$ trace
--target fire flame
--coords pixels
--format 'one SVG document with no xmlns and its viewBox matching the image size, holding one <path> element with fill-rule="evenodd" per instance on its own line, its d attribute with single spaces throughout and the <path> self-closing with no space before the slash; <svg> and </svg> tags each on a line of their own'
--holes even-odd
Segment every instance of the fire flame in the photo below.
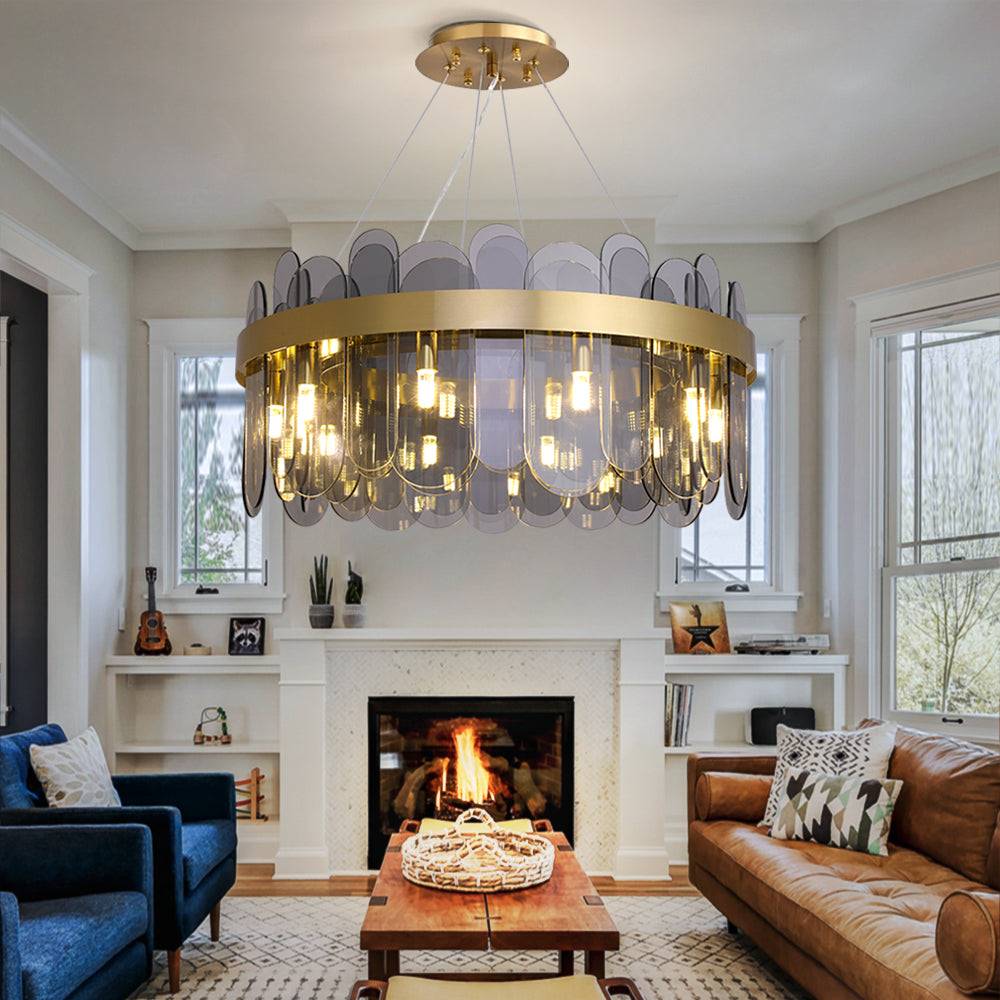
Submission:
<svg viewBox="0 0 1000 1000">
<path fill-rule="evenodd" d="M 462 801 L 482 804 L 491 799 L 491 774 L 488 768 L 488 760 L 480 749 L 478 736 L 474 727 L 470 725 L 456 730 L 453 735 L 455 751 L 455 776 L 457 797 Z"/>
</svg>

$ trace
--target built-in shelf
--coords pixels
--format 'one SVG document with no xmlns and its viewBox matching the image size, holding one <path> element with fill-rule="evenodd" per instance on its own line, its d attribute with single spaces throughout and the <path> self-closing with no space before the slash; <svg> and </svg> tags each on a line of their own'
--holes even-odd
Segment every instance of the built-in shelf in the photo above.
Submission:
<svg viewBox="0 0 1000 1000">
<path fill-rule="evenodd" d="M 254 742 L 236 742 L 229 744 L 205 744 L 197 746 L 190 742 L 175 741 L 156 743 L 119 743 L 114 748 L 115 754 L 147 754 L 151 755 L 170 754 L 200 755 L 217 754 L 278 754 L 280 750 L 278 741 Z"/>
<path fill-rule="evenodd" d="M 828 654 L 809 655 L 805 654 L 774 655 L 746 654 L 691 655 L 671 654 L 664 657 L 666 673 L 672 675 L 813 675 L 836 674 L 843 672 L 849 659 L 844 655 Z"/>
<path fill-rule="evenodd" d="M 178 655 L 165 657 L 113 656 L 108 658 L 106 666 L 111 673 L 133 675 L 233 675 L 237 676 L 260 675 L 280 675 L 280 659 L 276 656 L 247 657 L 222 655 L 202 656 L 188 656 Z"/>
<path fill-rule="evenodd" d="M 701 753 L 724 753 L 737 755 L 744 754 L 750 756 L 771 756 L 776 754 L 776 747 L 770 746 L 758 746 L 746 743 L 723 743 L 699 742 L 681 746 L 664 746 L 664 752 L 665 756 L 688 756 Z"/>
</svg>

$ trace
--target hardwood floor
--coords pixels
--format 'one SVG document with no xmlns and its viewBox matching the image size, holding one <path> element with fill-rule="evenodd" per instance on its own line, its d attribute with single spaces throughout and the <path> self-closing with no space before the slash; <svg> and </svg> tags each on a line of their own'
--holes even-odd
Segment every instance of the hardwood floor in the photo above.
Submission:
<svg viewBox="0 0 1000 1000">
<path fill-rule="evenodd" d="M 229 894 L 235 896 L 366 896 L 370 894 L 375 882 L 375 876 L 339 876 L 324 880 L 273 880 L 273 864 L 242 864 L 238 866 L 236 884 Z M 618 881 L 610 877 L 594 877 L 592 881 L 602 895 L 683 896 L 698 896 L 698 892 L 688 881 L 686 867 L 673 866 L 671 881 L 642 882 Z"/>
</svg>

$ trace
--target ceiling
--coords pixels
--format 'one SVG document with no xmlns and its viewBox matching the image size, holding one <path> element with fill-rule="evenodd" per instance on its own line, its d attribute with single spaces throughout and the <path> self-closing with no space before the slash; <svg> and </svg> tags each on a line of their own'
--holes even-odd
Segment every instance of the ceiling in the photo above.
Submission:
<svg viewBox="0 0 1000 1000">
<path fill-rule="evenodd" d="M 550 32 L 570 60 L 569 72 L 551 87 L 626 217 L 656 219 L 658 237 L 813 239 L 833 224 L 1000 169 L 1000 2 L 996 0 L 617 0 L 536 0 L 530 5 L 485 8 L 441 0 L 318 2 L 295 0 L 0 0 L 0 140 L 134 246 L 252 243 L 295 221 L 355 218 L 434 89 L 412 64 L 434 26 L 471 17 L 531 21 Z M 613 214 L 543 90 L 532 88 L 507 95 L 524 214 L 534 217 L 607 217 Z M 461 88 L 444 87 L 379 198 L 374 217 L 423 219 L 471 132 L 474 96 Z M 499 100 L 490 107 L 477 142 L 470 214 L 477 219 L 512 216 L 511 180 Z M 466 176 L 460 173 L 441 212 L 461 218 Z"/>
</svg>

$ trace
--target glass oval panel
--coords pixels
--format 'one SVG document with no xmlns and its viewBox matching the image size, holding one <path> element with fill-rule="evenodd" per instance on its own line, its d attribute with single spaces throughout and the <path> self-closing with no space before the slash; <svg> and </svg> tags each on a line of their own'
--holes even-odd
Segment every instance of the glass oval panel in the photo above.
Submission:
<svg viewBox="0 0 1000 1000">
<path fill-rule="evenodd" d="M 392 234 L 382 229 L 371 229 L 361 234 L 354 240 L 349 256 L 349 292 L 350 297 L 392 293 L 398 291 L 398 276 L 397 261 L 399 253 L 397 242 Z"/>
<path fill-rule="evenodd" d="M 398 265 L 400 292 L 460 289 L 471 289 L 476 287 L 475 279 L 470 265 L 464 253 L 457 247 L 445 241 L 427 241 L 412 245 L 400 254 Z"/>
<path fill-rule="evenodd" d="M 652 410 L 651 443 L 653 468 L 664 487 L 675 498 L 694 498 L 704 486 L 705 476 L 701 461 L 701 443 L 704 420 L 703 408 L 699 404 L 701 386 L 707 378 L 703 373 L 705 361 L 701 352 L 664 342 L 656 342 L 653 349 L 652 368 Z"/>
<path fill-rule="evenodd" d="M 365 484 L 372 509 L 384 511 L 393 511 L 405 502 L 405 483 L 391 470 L 384 475 L 374 478 L 365 479 Z"/>
<path fill-rule="evenodd" d="M 601 289 L 601 269 L 599 260 L 592 252 L 575 243 L 551 243 L 540 249 L 529 259 L 525 272 L 525 288 L 531 290 L 552 290 L 590 292 L 598 293 Z"/>
<path fill-rule="evenodd" d="M 465 518 L 477 531 L 490 534 L 499 534 L 510 530 L 518 524 L 519 519 L 515 509 L 510 506 L 496 514 L 484 514 L 470 503 L 465 510 Z"/>
<path fill-rule="evenodd" d="M 630 234 L 619 233 L 611 236 L 603 244 L 600 258 L 602 282 L 602 291 L 606 293 L 640 297 L 648 295 L 648 287 L 650 276 L 648 253 L 642 241 Z"/>
<path fill-rule="evenodd" d="M 618 517 L 618 505 L 617 500 L 613 500 L 605 506 L 595 510 L 582 502 L 582 498 L 576 498 L 568 508 L 566 516 L 569 521 L 576 526 L 585 530 L 598 530 L 612 524 Z"/>
<path fill-rule="evenodd" d="M 360 472 L 367 476 L 379 476 L 389 469 L 396 447 L 395 421 L 396 417 L 396 335 L 349 338 L 347 345 L 347 390 L 346 435 L 347 453 Z"/>
<path fill-rule="evenodd" d="M 741 519 L 746 509 L 749 490 L 749 395 L 745 370 L 739 362 L 729 357 L 727 361 L 727 409 L 728 413 L 726 459 L 726 505 L 731 517 L 737 520 Z"/>
<path fill-rule="evenodd" d="M 283 501 L 288 500 L 296 493 L 302 470 L 298 458 L 298 439 L 296 435 L 296 347 L 290 347 L 271 353 L 268 357 L 267 427 L 270 461 L 276 492 Z"/>
<path fill-rule="evenodd" d="M 696 497 L 689 498 L 675 499 L 659 508 L 661 518 L 668 524 L 674 527 L 685 527 L 693 523 L 701 513 L 701 504 Z"/>
<path fill-rule="evenodd" d="M 392 466 L 406 483 L 425 492 L 449 492 L 462 486 L 474 469 L 474 394 L 475 356 L 473 336 L 468 331 L 432 331 L 397 335 L 396 447 Z"/>
<path fill-rule="evenodd" d="M 326 340 L 312 346 L 314 387 L 311 406 L 313 417 L 311 423 L 303 418 L 303 406 L 311 405 L 302 393 L 307 386 L 300 382 L 298 396 L 298 416 L 305 435 L 299 438 L 300 455 L 305 449 L 307 456 L 307 466 L 298 489 L 305 496 L 328 495 L 341 476 L 345 454 L 346 358 L 340 341 Z M 300 362 L 305 353 L 301 346 L 298 350 Z M 304 449 L 302 441 L 308 442 Z"/>
<path fill-rule="evenodd" d="M 524 461 L 523 371 L 524 351 L 523 337 L 476 334 L 475 339 L 475 427 L 476 433 L 475 450 L 479 463 L 499 472 L 518 468 Z"/>
<path fill-rule="evenodd" d="M 349 456 L 345 451 L 340 474 L 335 482 L 328 488 L 326 495 L 331 504 L 343 503 L 354 495 L 360 484 L 366 482 Z"/>
<path fill-rule="evenodd" d="M 511 497 L 519 496 L 520 478 L 515 471 L 512 475 L 505 471 L 500 472 L 489 469 L 486 465 L 479 463 L 468 484 L 469 502 L 481 514 L 495 515 L 508 509 L 511 505 Z"/>
<path fill-rule="evenodd" d="M 650 456 L 650 429 L 649 424 L 652 374 L 651 369 L 652 344 L 649 340 L 612 338 L 607 346 L 610 366 L 609 386 L 609 400 L 602 424 L 605 454 L 611 465 L 621 472 L 637 472 L 645 466 Z"/>
<path fill-rule="evenodd" d="M 308 497 L 296 496 L 291 500 L 284 502 L 285 514 L 297 525 L 303 527 L 310 527 L 318 523 L 324 516 L 329 506 L 329 502 L 323 497 Z"/>
<path fill-rule="evenodd" d="M 652 298 L 658 301 L 671 302 L 682 305 L 693 305 L 695 296 L 694 269 L 690 262 L 681 258 L 670 258 L 661 263 L 654 274 L 652 282 Z"/>
<path fill-rule="evenodd" d="M 365 477 L 361 477 L 356 489 L 345 499 L 332 504 L 334 512 L 337 516 L 346 521 L 358 521 L 366 516 L 370 507 L 370 502 Z"/>
<path fill-rule="evenodd" d="M 306 260 L 302 265 L 301 270 L 308 275 L 309 285 L 309 301 L 313 302 L 334 300 L 346 297 L 346 281 L 342 268 L 332 257 L 317 255 Z"/>
<path fill-rule="evenodd" d="M 587 334 L 525 333 L 524 340 L 524 442 L 526 457 L 533 473 L 546 488 L 560 496 L 578 496 L 593 490 L 609 466 L 602 436 L 602 414 L 609 403 L 608 338 Z"/>
<path fill-rule="evenodd" d="M 424 494 L 407 485 L 406 492 L 406 502 L 416 519 L 425 527 L 438 528 L 448 527 L 464 517 L 468 502 L 468 494 L 465 488 L 439 494 Z"/>
<path fill-rule="evenodd" d="M 278 259 L 275 265 L 273 285 L 273 308 L 277 312 L 279 305 L 287 307 L 287 295 L 289 287 L 299 269 L 300 263 L 298 255 L 293 250 L 286 250 Z"/>
<path fill-rule="evenodd" d="M 366 484 L 371 503 L 367 512 L 367 519 L 381 529 L 388 531 L 403 531 L 415 524 L 417 519 L 407 503 L 403 484 L 395 473 L 391 472 L 375 481 L 369 480 Z M 389 500 L 395 496 L 396 501 L 395 505 L 387 506 Z"/>
<path fill-rule="evenodd" d="M 730 318 L 735 320 L 745 326 L 747 325 L 747 310 L 744 291 L 742 285 L 739 281 L 729 282 L 729 288 L 727 314 Z"/>
<path fill-rule="evenodd" d="M 265 490 L 268 467 L 267 410 L 267 360 L 257 363 L 255 368 L 248 373 L 246 378 L 243 437 L 242 491 L 245 509 L 248 516 L 255 517 L 260 510 Z"/>
<path fill-rule="evenodd" d="M 528 259 L 528 250 L 519 232 L 512 227 L 504 224 L 493 224 L 482 228 L 472 237 L 469 250 L 469 260 L 479 288 L 520 289 L 524 287 L 525 270 Z"/>
<path fill-rule="evenodd" d="M 700 254 L 696 257 L 694 266 L 699 278 L 696 288 L 697 299 L 695 306 L 718 314 L 722 314 L 721 289 L 721 280 L 718 265 L 710 254 Z"/>
<path fill-rule="evenodd" d="M 255 281 L 252 285 L 249 293 L 246 312 L 246 325 L 249 325 L 258 320 L 263 318 L 267 315 L 266 296 L 266 291 L 263 283 L 259 281 Z"/>
</svg>

